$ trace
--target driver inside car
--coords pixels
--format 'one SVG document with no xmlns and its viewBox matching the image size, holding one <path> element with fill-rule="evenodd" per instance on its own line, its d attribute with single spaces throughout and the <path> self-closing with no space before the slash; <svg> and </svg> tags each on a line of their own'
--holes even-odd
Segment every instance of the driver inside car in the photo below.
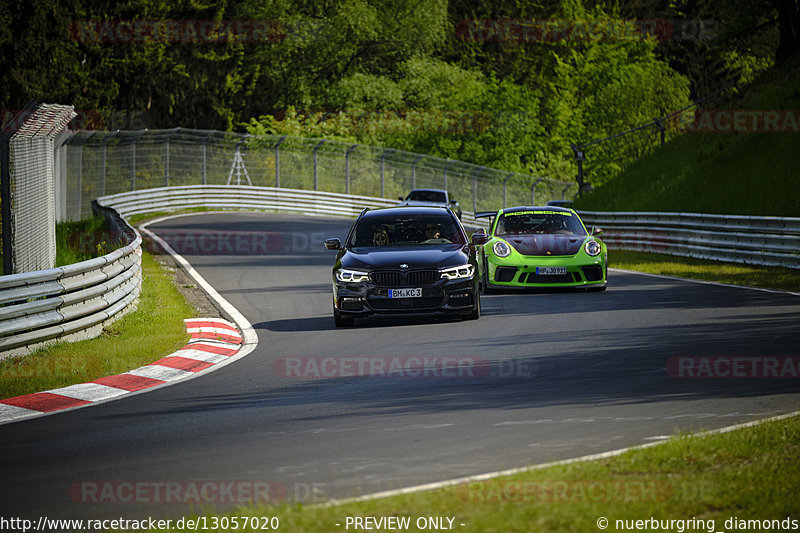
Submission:
<svg viewBox="0 0 800 533">
<path fill-rule="evenodd" d="M 389 243 L 388 235 L 386 229 L 382 227 L 375 230 L 373 237 L 373 246 L 387 246 Z"/>
<path fill-rule="evenodd" d="M 437 239 L 441 237 L 441 231 L 437 225 L 433 223 L 429 223 L 426 225 L 425 238 L 428 239 Z"/>
</svg>

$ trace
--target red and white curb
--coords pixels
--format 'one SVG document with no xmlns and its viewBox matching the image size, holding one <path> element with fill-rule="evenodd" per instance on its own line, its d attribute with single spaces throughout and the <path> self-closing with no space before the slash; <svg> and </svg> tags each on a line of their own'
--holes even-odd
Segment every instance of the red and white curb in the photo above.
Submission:
<svg viewBox="0 0 800 533">
<path fill-rule="evenodd" d="M 155 362 L 119 375 L 103 377 L 91 382 L 0 400 L 0 424 L 26 419 L 51 413 L 83 407 L 147 389 L 195 377 L 238 358 L 244 343 L 243 335 L 233 323 L 217 318 L 185 319 L 186 328 L 191 337 L 189 343 L 173 353 Z"/>
</svg>

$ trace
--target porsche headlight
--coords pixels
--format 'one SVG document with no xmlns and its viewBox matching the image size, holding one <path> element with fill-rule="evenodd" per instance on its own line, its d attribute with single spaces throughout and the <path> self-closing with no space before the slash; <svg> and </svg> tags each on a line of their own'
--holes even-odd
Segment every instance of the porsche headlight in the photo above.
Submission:
<svg viewBox="0 0 800 533">
<path fill-rule="evenodd" d="M 359 271 L 350 270 L 344 269 L 340 269 L 335 272 L 335 276 L 338 281 L 343 282 L 356 283 L 368 281 L 369 277 L 367 273 Z"/>
<path fill-rule="evenodd" d="M 493 246 L 493 251 L 496 256 L 503 258 L 509 256 L 511 252 L 511 249 L 509 245 L 503 241 L 497 241 Z"/>
<path fill-rule="evenodd" d="M 593 240 L 588 240 L 585 245 L 585 250 L 588 255 L 593 256 L 597 256 L 601 251 L 601 245 L 597 241 Z"/>
<path fill-rule="evenodd" d="M 469 264 L 464 265 L 440 270 L 441 278 L 446 279 L 454 280 L 455 279 L 470 279 L 473 277 L 475 269 L 473 265 Z"/>
</svg>

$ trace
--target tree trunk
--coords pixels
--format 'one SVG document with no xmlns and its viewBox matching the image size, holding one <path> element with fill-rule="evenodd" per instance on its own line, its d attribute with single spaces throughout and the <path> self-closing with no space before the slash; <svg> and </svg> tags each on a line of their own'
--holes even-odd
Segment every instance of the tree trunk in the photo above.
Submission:
<svg viewBox="0 0 800 533">
<path fill-rule="evenodd" d="M 779 17 L 779 44 L 776 50 L 776 62 L 779 63 L 787 59 L 800 49 L 800 0 L 774 0 Z"/>
</svg>

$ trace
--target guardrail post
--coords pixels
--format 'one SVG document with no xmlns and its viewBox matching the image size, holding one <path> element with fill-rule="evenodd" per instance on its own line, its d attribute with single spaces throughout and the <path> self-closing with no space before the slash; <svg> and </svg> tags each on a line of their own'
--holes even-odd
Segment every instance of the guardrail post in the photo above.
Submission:
<svg viewBox="0 0 800 533">
<path fill-rule="evenodd" d="M 513 177 L 514 173 L 512 172 L 507 175 L 504 179 L 503 184 L 503 208 L 505 209 L 507 206 L 507 182 Z"/>
<path fill-rule="evenodd" d="M 412 162 L 411 171 L 411 189 L 415 189 L 416 187 L 416 165 L 419 161 L 425 157 L 425 155 L 420 155 Z"/>
<path fill-rule="evenodd" d="M 350 154 L 360 145 L 354 144 L 346 151 L 345 158 L 345 177 L 346 181 L 345 186 L 345 194 L 350 194 L 350 166 L 349 162 Z"/>
<path fill-rule="evenodd" d="M 535 190 L 537 186 L 544 178 L 537 178 L 537 179 L 534 183 L 531 188 L 531 205 L 534 206 L 536 205 L 535 196 Z"/>
<path fill-rule="evenodd" d="M 287 137 L 286 135 L 280 137 L 276 144 L 274 148 L 275 152 L 275 187 L 278 188 L 280 187 L 280 162 L 279 147 L 284 141 Z"/>
<path fill-rule="evenodd" d="M 318 190 L 318 149 L 326 142 L 325 138 L 315 145 L 313 151 L 313 180 L 314 178 L 313 190 L 316 191 Z"/>
</svg>

